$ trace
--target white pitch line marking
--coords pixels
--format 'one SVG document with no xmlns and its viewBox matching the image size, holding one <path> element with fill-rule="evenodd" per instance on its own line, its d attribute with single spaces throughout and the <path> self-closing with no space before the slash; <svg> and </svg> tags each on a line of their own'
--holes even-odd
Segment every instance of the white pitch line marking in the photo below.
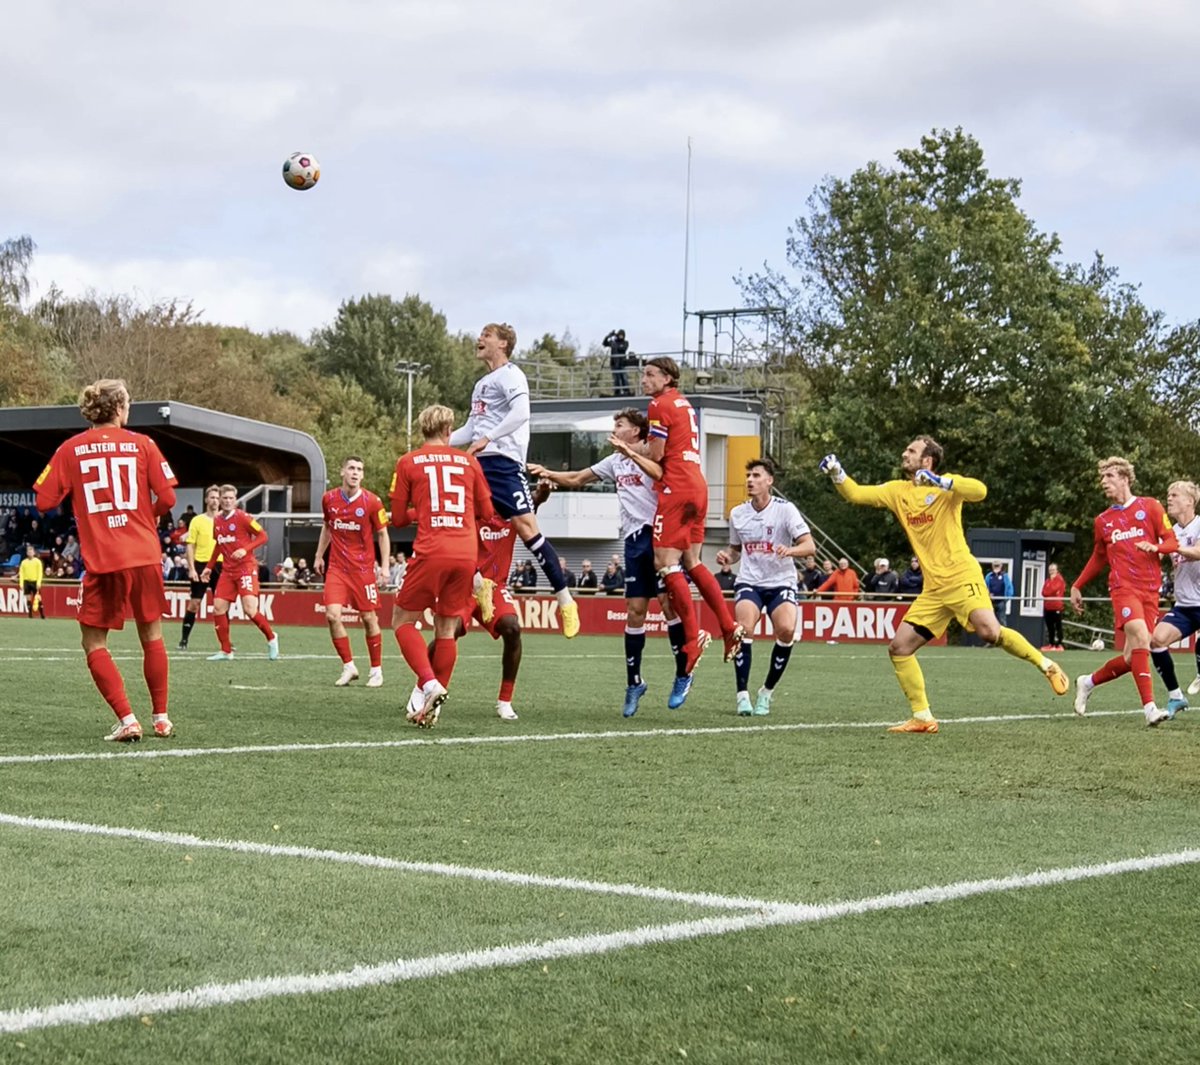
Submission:
<svg viewBox="0 0 1200 1065">
<path fill-rule="evenodd" d="M 896 723 L 894 719 L 873 722 L 812 722 L 787 724 L 617 730 L 542 734 L 502 734 L 482 736 L 427 738 L 385 741 L 346 741 L 204 748 L 154 747 L 136 750 L 56 753 L 0 756 L 0 765 L 85 761 L 198 757 L 224 755 L 295 753 L 335 750 L 366 750 L 420 747 L 447 747 L 498 744 L 703 736 L 714 735 L 743 735 L 805 731 L 883 729 Z M 938 719 L 942 726 L 1006 723 L 1040 720 L 1074 720 L 1074 712 L 1038 713 Z M 1140 715 L 1142 710 L 1089 712 L 1087 718 Z"/>
<path fill-rule="evenodd" d="M 296 858 L 423 874 L 524 886 L 541 887 L 589 893 L 639 897 L 662 902 L 674 902 L 705 907 L 734 910 L 764 909 L 780 904 L 769 900 L 725 896 L 711 893 L 683 892 L 628 883 L 613 883 L 566 877 L 555 877 L 441 863 L 408 861 L 357 852 L 346 852 L 302 846 L 266 844 L 252 841 L 212 839 L 186 834 L 154 831 L 0 813 L 0 824 L 23 828 L 63 832 L 199 849 L 206 849 L 273 857 Z"/>
<path fill-rule="evenodd" d="M 935 904 L 992 894 L 1200 863 L 1200 850 L 1189 850 L 1087 866 L 1068 867 L 986 880 L 966 881 L 823 905 L 780 905 L 759 913 L 713 917 L 599 934 L 592 934 L 364 965 L 337 972 L 303 973 L 253 978 L 227 983 L 210 983 L 179 990 L 79 999 L 56 1004 L 0 1012 L 0 1033 L 14 1033 L 66 1025 L 88 1025 L 126 1018 L 308 994 L 342 991 L 523 964 L 603 954 L 643 946 L 671 943 L 765 928 L 816 923 L 849 916 Z"/>
</svg>

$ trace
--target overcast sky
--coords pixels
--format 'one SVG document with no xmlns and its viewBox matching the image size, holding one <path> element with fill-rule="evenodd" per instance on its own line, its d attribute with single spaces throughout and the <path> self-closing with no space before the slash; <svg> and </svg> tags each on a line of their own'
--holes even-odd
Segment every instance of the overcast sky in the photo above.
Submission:
<svg viewBox="0 0 1200 1065">
<path fill-rule="evenodd" d="M 35 285 L 191 299 L 209 321 L 307 334 L 332 319 L 340 302 L 370 292 L 417 293 L 446 314 L 451 329 L 473 332 L 490 319 L 512 321 L 522 342 L 569 329 L 584 348 L 621 325 L 637 351 L 678 350 L 682 328 L 687 140 L 694 142 L 689 308 L 738 305 L 735 273 L 783 264 L 786 231 L 818 181 L 891 156 L 933 128 L 961 126 L 981 141 L 992 174 L 1023 180 L 1022 206 L 1042 229 L 1060 233 L 1066 258 L 1082 262 L 1098 250 L 1174 322 L 1197 318 L 1200 271 L 1200 5 L 1179 0 L 1052 0 L 867 2 L 592 0 L 419 0 L 211 0 L 197 5 L 127 0 L 6 4 L 0 50 L 5 87 L 0 97 L 0 239 L 27 233 L 36 241 Z M 281 163 L 294 150 L 312 151 L 322 162 L 321 183 L 305 193 L 282 184 Z"/>
</svg>

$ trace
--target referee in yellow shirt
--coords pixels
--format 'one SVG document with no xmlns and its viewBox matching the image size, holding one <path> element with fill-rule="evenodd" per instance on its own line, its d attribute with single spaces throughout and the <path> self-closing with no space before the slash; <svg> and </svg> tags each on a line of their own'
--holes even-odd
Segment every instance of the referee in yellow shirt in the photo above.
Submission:
<svg viewBox="0 0 1200 1065">
<path fill-rule="evenodd" d="M 900 686 L 911 706 L 912 718 L 888 731 L 937 733 L 939 727 L 931 712 L 922 672 L 914 655 L 925 643 L 942 635 L 952 618 L 987 642 L 1037 667 L 1047 678 L 1056 695 L 1066 694 L 1070 682 L 1061 668 L 1034 648 L 1019 632 L 1002 626 L 993 610 L 979 563 L 970 553 L 962 528 L 962 504 L 982 501 L 988 492 L 982 481 L 955 474 L 939 474 L 944 449 L 930 436 L 920 436 L 907 446 L 900 461 L 904 478 L 873 486 L 860 486 L 844 472 L 835 454 L 824 457 L 819 470 L 830 475 L 840 493 L 848 502 L 890 509 L 902 525 L 924 573 L 924 587 L 901 622 L 887 650 Z"/>
<path fill-rule="evenodd" d="M 204 513 L 196 515 L 190 523 L 185 541 L 187 569 L 190 582 L 190 596 L 186 609 L 178 650 L 186 650 L 191 631 L 196 621 L 200 605 L 209 589 L 215 586 L 221 570 L 219 558 L 211 568 L 209 580 L 205 581 L 200 578 L 200 573 L 212 559 L 216 544 L 214 532 L 214 518 L 219 508 L 220 486 L 210 485 L 204 492 Z"/>
<path fill-rule="evenodd" d="M 21 562 L 18 569 L 18 581 L 21 586 L 26 603 L 27 616 L 32 619 L 35 608 L 44 621 L 45 615 L 40 593 L 44 577 L 44 567 L 35 545 L 26 545 L 26 556 Z"/>
</svg>

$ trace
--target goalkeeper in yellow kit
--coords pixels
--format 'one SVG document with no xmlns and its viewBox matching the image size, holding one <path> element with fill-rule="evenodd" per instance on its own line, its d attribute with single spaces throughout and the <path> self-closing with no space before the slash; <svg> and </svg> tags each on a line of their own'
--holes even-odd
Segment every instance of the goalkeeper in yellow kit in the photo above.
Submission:
<svg viewBox="0 0 1200 1065">
<path fill-rule="evenodd" d="M 944 449 L 929 436 L 920 436 L 907 446 L 900 461 L 904 479 L 873 486 L 861 486 L 845 473 L 835 455 L 826 455 L 819 470 L 830 475 L 841 495 L 850 502 L 890 509 L 901 523 L 924 573 L 924 587 L 901 622 L 887 650 L 901 688 L 910 704 L 913 717 L 888 731 L 937 733 L 938 724 L 931 714 L 922 671 L 914 655 L 925 643 L 942 635 L 952 618 L 984 640 L 1033 665 L 1043 672 L 1057 696 L 1066 694 L 1070 682 L 1060 666 L 1044 656 L 1016 631 L 1002 626 L 993 611 L 979 562 L 971 555 L 963 533 L 961 515 L 963 502 L 981 502 L 988 492 L 982 481 L 955 474 L 939 474 Z"/>
</svg>

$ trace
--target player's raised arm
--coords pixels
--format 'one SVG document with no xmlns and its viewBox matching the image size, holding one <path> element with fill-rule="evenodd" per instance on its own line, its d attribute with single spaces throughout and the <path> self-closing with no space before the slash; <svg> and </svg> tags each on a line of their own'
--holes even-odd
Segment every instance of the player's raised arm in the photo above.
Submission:
<svg viewBox="0 0 1200 1065">
<path fill-rule="evenodd" d="M 944 491 L 956 494 L 968 502 L 980 502 L 987 496 L 987 486 L 980 480 L 959 475 L 940 475 L 929 469 L 921 468 L 914 473 L 914 483 L 938 488 Z"/>
<path fill-rule="evenodd" d="M 845 472 L 836 454 L 829 454 L 822 459 L 818 466 L 819 472 L 829 475 L 840 495 L 851 503 L 881 507 L 889 507 L 890 493 L 887 485 L 864 486 L 859 484 Z"/>
<path fill-rule="evenodd" d="M 552 471 L 537 463 L 530 463 L 527 468 L 538 478 L 549 482 L 556 486 L 568 488 L 578 488 L 601 479 L 589 468 L 576 471 Z"/>
</svg>

